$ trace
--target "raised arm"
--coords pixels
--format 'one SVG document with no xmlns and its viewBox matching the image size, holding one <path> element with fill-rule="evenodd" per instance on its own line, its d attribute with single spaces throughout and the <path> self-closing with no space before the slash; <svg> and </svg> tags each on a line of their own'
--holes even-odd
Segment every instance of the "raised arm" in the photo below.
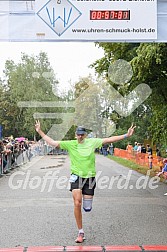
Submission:
<svg viewBox="0 0 167 252">
<path fill-rule="evenodd" d="M 134 130 L 136 126 L 135 126 L 132 124 L 130 128 L 129 128 L 127 133 L 123 135 L 114 136 L 106 138 L 104 138 L 102 144 L 111 143 L 119 141 L 131 136 L 132 134 L 133 136 Z"/>
<path fill-rule="evenodd" d="M 51 138 L 44 133 L 41 129 L 40 125 L 40 121 L 38 120 L 36 120 L 35 127 L 35 129 L 42 138 L 50 145 L 55 147 L 59 147 L 59 145 L 60 141 L 56 141 Z"/>
</svg>

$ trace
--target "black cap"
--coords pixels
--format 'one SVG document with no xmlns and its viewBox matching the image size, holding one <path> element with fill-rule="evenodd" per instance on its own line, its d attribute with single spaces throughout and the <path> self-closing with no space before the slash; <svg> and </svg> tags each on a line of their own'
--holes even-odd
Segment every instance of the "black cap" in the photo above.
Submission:
<svg viewBox="0 0 167 252">
<path fill-rule="evenodd" d="M 82 134 L 86 134 L 87 133 L 85 128 L 81 126 L 78 126 L 77 130 L 76 128 L 76 134 L 79 134 L 77 135 Z"/>
</svg>

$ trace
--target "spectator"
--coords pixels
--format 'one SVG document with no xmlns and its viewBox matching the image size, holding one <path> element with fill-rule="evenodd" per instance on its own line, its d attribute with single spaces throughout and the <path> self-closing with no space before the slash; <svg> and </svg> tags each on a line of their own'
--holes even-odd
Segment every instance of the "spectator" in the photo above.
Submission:
<svg viewBox="0 0 167 252">
<path fill-rule="evenodd" d="M 0 139 L 0 152 L 1 154 L 4 150 L 4 145 L 2 141 Z"/>
<path fill-rule="evenodd" d="M 148 143 L 147 145 L 147 153 L 148 155 L 152 155 L 152 149 Z"/>
<path fill-rule="evenodd" d="M 149 168 L 150 169 L 152 169 L 152 165 L 153 157 L 150 153 L 148 156 Z"/>
<path fill-rule="evenodd" d="M 13 147 L 11 143 L 9 142 L 8 142 L 5 147 L 5 159 L 7 163 L 6 167 L 5 165 L 4 173 L 9 173 L 9 169 L 11 168 L 12 158 L 12 149 Z"/>
<path fill-rule="evenodd" d="M 159 171 L 161 172 L 163 167 L 163 159 L 160 157 L 158 157 L 158 158 Z"/>
<path fill-rule="evenodd" d="M 143 143 L 141 146 L 141 153 L 146 153 L 146 149 Z"/>
<path fill-rule="evenodd" d="M 138 145 L 138 143 L 136 141 L 135 144 L 133 148 L 134 151 L 137 151 Z"/>
<path fill-rule="evenodd" d="M 2 141 L 0 141 L 0 150 L 1 160 L 1 164 L 2 168 L 1 166 L 1 172 L 4 173 L 5 173 L 6 166 L 7 164 L 7 160 L 6 162 L 5 158 L 3 154 L 5 154 L 4 142 Z"/>
<path fill-rule="evenodd" d="M 114 147 L 112 142 L 109 146 L 109 151 L 110 155 L 113 155 L 114 151 Z"/>
<path fill-rule="evenodd" d="M 165 179 L 167 183 L 167 158 L 166 158 L 164 159 L 163 160 L 163 166 L 165 166 L 161 169 L 163 170 L 158 173 L 157 172 L 157 176 L 160 177 L 162 174 Z"/>
<path fill-rule="evenodd" d="M 126 148 L 126 150 L 129 152 L 127 153 L 132 153 L 133 147 L 131 144 L 131 143 L 128 142 L 128 144 Z"/>
<path fill-rule="evenodd" d="M 104 144 L 102 147 L 102 152 L 104 156 L 107 156 L 108 154 L 108 149 L 109 145 L 108 144 Z"/>
<path fill-rule="evenodd" d="M 137 152 L 137 153 L 141 153 L 141 143 L 136 144 L 138 145 Z"/>
</svg>

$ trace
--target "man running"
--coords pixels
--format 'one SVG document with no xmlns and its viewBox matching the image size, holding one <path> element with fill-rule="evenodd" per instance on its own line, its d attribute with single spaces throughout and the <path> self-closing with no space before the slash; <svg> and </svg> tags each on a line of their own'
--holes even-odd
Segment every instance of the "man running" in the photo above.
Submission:
<svg viewBox="0 0 167 252">
<path fill-rule="evenodd" d="M 75 241 L 77 243 L 81 243 L 85 240 L 84 233 L 82 222 L 82 211 L 81 213 L 82 199 L 83 201 L 83 208 L 86 212 L 90 212 L 92 208 L 92 203 L 94 194 L 94 190 L 96 186 L 95 175 L 96 175 L 95 164 L 95 148 L 101 148 L 104 144 L 108 144 L 119 141 L 131 136 L 134 132 L 135 126 L 131 126 L 126 134 L 122 135 L 105 138 L 87 138 L 87 133 L 85 127 L 79 126 L 76 130 L 76 140 L 60 141 L 56 141 L 51 138 L 44 133 L 41 129 L 39 120 L 37 120 L 35 125 L 35 129 L 44 140 L 50 145 L 54 147 L 63 149 L 68 151 L 71 163 L 70 192 L 71 190 L 74 202 L 74 214 L 76 222 L 78 229 L 78 235 Z"/>
</svg>

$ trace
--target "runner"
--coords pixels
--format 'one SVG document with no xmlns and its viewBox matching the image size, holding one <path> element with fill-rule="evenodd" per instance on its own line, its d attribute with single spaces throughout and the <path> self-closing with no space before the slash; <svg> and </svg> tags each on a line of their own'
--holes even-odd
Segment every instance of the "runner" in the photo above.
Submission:
<svg viewBox="0 0 167 252">
<path fill-rule="evenodd" d="M 70 183 L 71 187 L 70 190 L 72 194 L 74 202 L 74 214 L 76 222 L 78 229 L 78 235 L 75 241 L 77 243 L 82 243 L 85 239 L 84 232 L 82 224 L 82 210 L 81 212 L 82 201 L 83 199 L 83 208 L 86 212 L 90 212 L 92 208 L 92 203 L 94 194 L 94 190 L 96 186 L 96 182 L 95 177 L 96 173 L 95 166 L 95 149 L 102 147 L 102 145 L 111 143 L 119 141 L 131 136 L 134 132 L 135 126 L 131 126 L 126 134 L 122 135 L 105 138 L 87 138 L 87 133 L 85 127 L 79 126 L 76 130 L 76 140 L 60 141 L 56 141 L 51 138 L 44 133 L 41 129 L 38 119 L 35 124 L 35 129 L 44 140 L 50 145 L 54 147 L 63 149 L 68 151 L 71 163 L 71 172 Z"/>
</svg>

